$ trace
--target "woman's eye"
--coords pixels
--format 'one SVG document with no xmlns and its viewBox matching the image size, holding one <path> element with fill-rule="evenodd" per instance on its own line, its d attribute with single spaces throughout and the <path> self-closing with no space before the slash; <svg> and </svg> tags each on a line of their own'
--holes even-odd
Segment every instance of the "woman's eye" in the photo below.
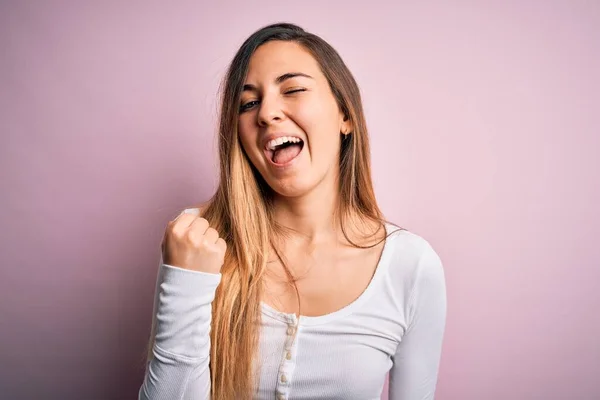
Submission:
<svg viewBox="0 0 600 400">
<path fill-rule="evenodd" d="M 245 103 L 241 105 L 239 110 L 241 114 L 242 113 L 249 110 L 253 108 L 260 103 L 259 102 L 258 100 L 253 100 Z M 295 89 L 291 89 L 284 92 L 284 94 L 292 94 L 294 93 L 306 91 L 306 89 L 304 88 L 297 88 Z"/>
<path fill-rule="evenodd" d="M 306 89 L 302 88 L 296 88 L 298 89 L 293 89 L 286 91 L 285 90 L 285 94 L 291 94 L 293 93 L 306 91 Z"/>
<path fill-rule="evenodd" d="M 248 110 L 255 106 L 257 103 L 258 105 L 258 101 L 254 100 L 255 101 L 250 101 L 240 106 L 240 112 L 243 112 Z"/>
</svg>

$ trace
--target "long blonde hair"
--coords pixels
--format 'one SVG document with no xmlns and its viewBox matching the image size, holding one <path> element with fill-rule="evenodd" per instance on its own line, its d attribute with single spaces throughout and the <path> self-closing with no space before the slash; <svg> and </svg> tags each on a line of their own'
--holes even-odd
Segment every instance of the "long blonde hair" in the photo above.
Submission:
<svg viewBox="0 0 600 400">
<path fill-rule="evenodd" d="M 353 215 L 364 221 L 376 222 L 379 230 L 386 223 L 376 201 L 371 178 L 369 141 L 359 88 L 351 73 L 337 52 L 324 40 L 294 24 L 280 23 L 267 26 L 253 33 L 242 45 L 231 62 L 222 85 L 218 146 L 220 163 L 220 180 L 217 190 L 206 206 L 203 215 L 227 242 L 228 247 L 221 272 L 222 278 L 213 302 L 210 362 L 212 400 L 252 399 L 256 387 L 258 369 L 256 363 L 260 328 L 262 285 L 267 263 L 269 248 L 273 248 L 273 236 L 282 229 L 275 222 L 271 213 L 273 193 L 246 155 L 238 136 L 238 124 L 240 95 L 248 69 L 250 57 L 259 46 L 271 40 L 293 41 L 305 47 L 318 62 L 343 113 L 350 120 L 353 130 L 346 140 L 341 138 L 339 166 L 339 203 L 337 211 L 345 238 L 356 247 L 372 247 L 380 243 L 369 246 L 361 246 L 349 239 L 345 224 Z M 294 278 L 277 253 L 290 280 L 294 284 Z M 364 236 L 374 236 L 372 231 Z"/>
</svg>

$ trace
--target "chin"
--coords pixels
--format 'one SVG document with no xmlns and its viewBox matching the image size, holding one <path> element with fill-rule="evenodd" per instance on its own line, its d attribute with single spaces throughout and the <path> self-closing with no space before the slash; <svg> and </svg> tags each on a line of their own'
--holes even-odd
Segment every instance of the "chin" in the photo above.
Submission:
<svg viewBox="0 0 600 400">
<path fill-rule="evenodd" d="M 269 185 L 276 195 L 284 197 L 294 198 L 303 196 L 310 192 L 316 185 L 315 183 L 307 182 L 303 180 L 296 177 L 288 177 L 284 179 L 271 178 L 269 183 Z"/>
</svg>

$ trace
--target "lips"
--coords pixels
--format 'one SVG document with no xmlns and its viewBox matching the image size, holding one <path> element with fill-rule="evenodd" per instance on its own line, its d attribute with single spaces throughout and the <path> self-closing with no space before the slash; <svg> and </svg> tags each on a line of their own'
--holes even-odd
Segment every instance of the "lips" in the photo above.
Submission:
<svg viewBox="0 0 600 400">
<path fill-rule="evenodd" d="M 301 141 L 305 141 L 300 136 L 293 134 L 282 132 L 277 132 L 279 133 L 274 133 L 266 135 L 262 140 L 262 148 L 266 150 L 269 150 L 269 143 L 273 140 L 284 138 L 293 138 L 298 139 Z"/>
</svg>

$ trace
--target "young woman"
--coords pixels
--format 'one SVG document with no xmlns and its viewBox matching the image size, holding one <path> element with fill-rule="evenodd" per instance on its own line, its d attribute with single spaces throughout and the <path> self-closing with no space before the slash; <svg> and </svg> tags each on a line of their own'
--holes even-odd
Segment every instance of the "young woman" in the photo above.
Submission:
<svg viewBox="0 0 600 400">
<path fill-rule="evenodd" d="M 168 224 L 162 244 L 146 375 L 139 393 L 139 399 L 358 399 L 380 399 L 388 371 L 390 375 L 390 400 L 432 399 L 435 391 L 446 316 L 446 292 L 443 268 L 439 257 L 424 238 L 386 222 L 376 203 L 371 179 L 368 135 L 358 85 L 337 52 L 327 42 L 295 25 L 281 23 L 261 28 L 245 41 L 233 59 L 224 81 L 219 136 L 220 184 L 209 203 L 186 210 Z"/>
</svg>

